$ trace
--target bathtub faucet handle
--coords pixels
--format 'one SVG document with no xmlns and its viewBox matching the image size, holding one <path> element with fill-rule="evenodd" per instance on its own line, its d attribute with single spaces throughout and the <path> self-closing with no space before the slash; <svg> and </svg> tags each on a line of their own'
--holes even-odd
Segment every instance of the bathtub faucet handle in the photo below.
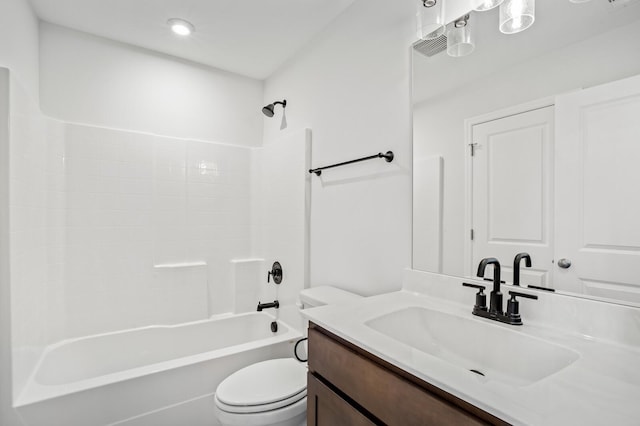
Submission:
<svg viewBox="0 0 640 426">
<path fill-rule="evenodd" d="M 281 264 L 277 261 L 273 263 L 272 268 L 269 272 L 268 270 L 267 280 L 268 284 L 270 282 L 270 278 L 273 277 L 273 280 L 275 284 L 279 284 L 282 282 L 283 274 L 283 270 Z"/>
</svg>

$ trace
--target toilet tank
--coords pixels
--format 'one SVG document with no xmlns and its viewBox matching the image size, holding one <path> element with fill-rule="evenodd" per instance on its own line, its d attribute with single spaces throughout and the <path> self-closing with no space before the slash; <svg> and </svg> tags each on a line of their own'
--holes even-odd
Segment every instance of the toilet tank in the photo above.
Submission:
<svg viewBox="0 0 640 426">
<path fill-rule="evenodd" d="M 330 286 L 318 286 L 302 290 L 299 295 L 302 309 L 331 304 L 343 304 L 352 302 L 360 299 L 363 297 L 353 293 Z"/>
</svg>

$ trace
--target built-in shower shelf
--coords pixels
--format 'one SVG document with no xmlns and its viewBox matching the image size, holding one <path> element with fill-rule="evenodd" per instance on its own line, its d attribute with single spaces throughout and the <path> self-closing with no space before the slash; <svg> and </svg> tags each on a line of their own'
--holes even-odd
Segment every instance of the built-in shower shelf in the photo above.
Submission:
<svg viewBox="0 0 640 426">
<path fill-rule="evenodd" d="M 187 268 L 196 267 L 203 267 L 207 265 L 207 263 L 205 262 L 184 262 L 180 263 L 170 263 L 158 264 L 154 265 L 154 268 L 163 269 Z"/>
</svg>

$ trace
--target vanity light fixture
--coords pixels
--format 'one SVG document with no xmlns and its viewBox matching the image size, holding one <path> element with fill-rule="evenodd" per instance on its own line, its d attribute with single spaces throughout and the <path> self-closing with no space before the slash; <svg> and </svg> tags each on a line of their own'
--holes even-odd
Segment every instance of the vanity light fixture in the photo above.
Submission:
<svg viewBox="0 0 640 426">
<path fill-rule="evenodd" d="M 472 31 L 469 24 L 470 20 L 470 15 L 465 15 L 455 21 L 450 29 L 448 30 L 446 35 L 447 39 L 447 55 L 454 57 L 462 57 L 471 54 L 475 48 L 475 42 Z"/>
<path fill-rule="evenodd" d="M 437 38 L 444 34 L 445 30 L 443 7 L 444 0 L 419 0 L 418 4 L 417 19 L 417 33 L 419 39 L 426 40 L 432 40 Z"/>
<path fill-rule="evenodd" d="M 499 14 L 499 28 L 502 33 L 507 34 L 514 34 L 525 30 L 531 26 L 535 20 L 535 0 L 506 0 L 500 5 Z"/>
<path fill-rule="evenodd" d="M 469 28 L 470 14 L 461 17 L 449 24 L 445 24 L 442 4 L 445 0 L 418 0 L 417 23 L 417 30 L 419 41 L 414 44 L 414 48 L 419 45 L 432 44 L 431 50 L 435 53 L 427 54 L 420 50 L 425 56 L 431 56 L 444 50 L 445 42 L 448 56 L 459 57 L 470 55 L 475 49 L 475 41 L 473 35 L 473 31 Z M 529 28 L 535 21 L 535 0 L 485 0 L 473 11 L 485 11 L 499 7 L 499 30 L 505 34 L 516 34 Z M 586 2 L 591 0 L 568 0 L 577 3 Z"/>
<path fill-rule="evenodd" d="M 485 0 L 485 1 L 473 10 L 481 12 L 483 11 L 487 11 L 499 6 L 499 5 L 503 3 L 504 0 Z"/>
<path fill-rule="evenodd" d="M 194 25 L 187 21 L 183 19 L 177 18 L 172 18 L 167 21 L 167 23 L 175 34 L 182 36 L 188 36 L 195 31 Z"/>
</svg>

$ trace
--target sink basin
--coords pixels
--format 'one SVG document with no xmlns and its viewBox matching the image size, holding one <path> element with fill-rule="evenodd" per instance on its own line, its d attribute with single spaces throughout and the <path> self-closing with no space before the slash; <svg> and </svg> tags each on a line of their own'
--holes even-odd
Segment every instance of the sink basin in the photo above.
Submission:
<svg viewBox="0 0 640 426">
<path fill-rule="evenodd" d="M 574 351 L 547 341 L 523 334 L 519 328 L 508 329 L 490 322 L 457 316 L 438 311 L 417 307 L 412 307 L 396 311 L 373 319 L 365 323 L 369 327 L 395 340 L 454 365 L 490 380 L 494 380 L 517 386 L 526 386 L 532 384 L 569 366 L 579 358 L 579 354 Z"/>
</svg>

